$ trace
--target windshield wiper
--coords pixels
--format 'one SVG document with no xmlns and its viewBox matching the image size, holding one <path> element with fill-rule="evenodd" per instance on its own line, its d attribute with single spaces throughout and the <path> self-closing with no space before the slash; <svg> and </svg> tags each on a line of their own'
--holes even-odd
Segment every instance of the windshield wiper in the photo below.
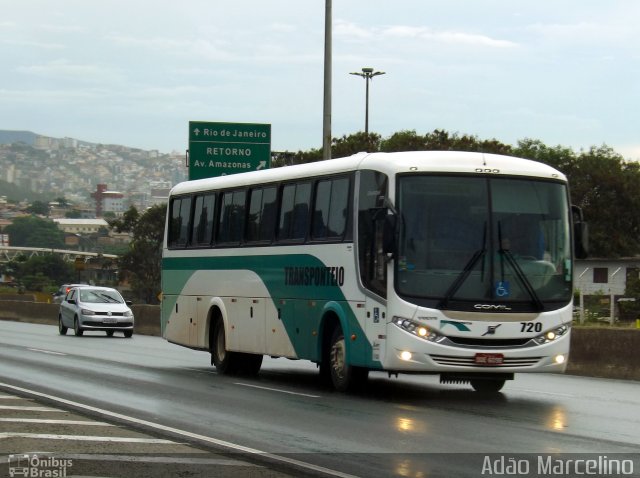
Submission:
<svg viewBox="0 0 640 478">
<path fill-rule="evenodd" d="M 500 249 L 499 253 L 506 257 L 507 261 L 511 266 L 527 292 L 529 295 L 533 303 L 539 311 L 543 311 L 544 306 L 532 285 L 512 254 L 508 249 Z"/>
<path fill-rule="evenodd" d="M 538 311 L 544 310 L 544 306 L 532 285 L 512 254 L 508 248 L 504 248 L 503 244 L 500 221 L 498 223 L 498 237 L 500 248 L 498 251 L 501 255 L 501 257 L 505 257 L 515 272 L 517 277 L 518 278 L 529 295 L 533 304 L 534 304 Z M 504 271 L 502 271 L 502 275 L 504 276 Z"/>
<path fill-rule="evenodd" d="M 447 290 L 444 296 L 438 304 L 438 308 L 443 308 L 447 306 L 449 301 L 453 298 L 454 295 L 467 279 L 474 267 L 486 254 L 486 223 L 485 221 L 483 233 L 483 241 L 481 249 L 476 250 L 456 279 Z"/>
<path fill-rule="evenodd" d="M 120 303 L 120 301 L 106 294 L 97 294 L 102 298 L 104 302 L 116 303 Z M 106 300 L 103 299 L 108 299 Z"/>
</svg>

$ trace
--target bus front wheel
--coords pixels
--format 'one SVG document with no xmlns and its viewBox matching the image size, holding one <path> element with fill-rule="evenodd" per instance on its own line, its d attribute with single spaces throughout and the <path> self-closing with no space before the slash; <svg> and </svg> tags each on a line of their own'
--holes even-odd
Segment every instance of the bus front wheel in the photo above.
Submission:
<svg viewBox="0 0 640 478">
<path fill-rule="evenodd" d="M 368 370 L 363 368 L 357 367 L 349 364 L 346 352 L 346 345 L 344 335 L 341 328 L 337 327 L 334 331 L 330 344 L 329 351 L 329 370 L 333 387 L 338 391 L 343 392 L 352 391 L 363 385 L 368 376 Z"/>
<path fill-rule="evenodd" d="M 484 394 L 494 394 L 500 392 L 504 385 L 506 380 L 502 379 L 477 379 L 469 381 L 475 391 Z"/>
</svg>

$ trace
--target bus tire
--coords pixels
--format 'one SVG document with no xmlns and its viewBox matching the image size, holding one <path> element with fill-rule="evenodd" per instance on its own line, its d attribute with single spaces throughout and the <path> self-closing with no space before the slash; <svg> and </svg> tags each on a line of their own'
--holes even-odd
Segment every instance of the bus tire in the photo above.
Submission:
<svg viewBox="0 0 640 478">
<path fill-rule="evenodd" d="M 344 335 L 340 327 L 336 327 L 333 333 L 329 349 L 329 370 L 333 387 L 340 392 L 345 392 L 357 390 L 365 383 L 368 376 L 368 369 L 354 366 L 349 364 L 347 360 L 346 345 Z"/>
<path fill-rule="evenodd" d="M 507 380 L 501 379 L 476 379 L 474 380 L 470 380 L 470 384 L 476 392 L 484 394 L 495 394 L 499 392 L 503 387 L 506 381 Z"/>
<path fill-rule="evenodd" d="M 240 363 L 239 372 L 245 375 L 251 376 L 255 376 L 259 373 L 263 359 L 263 355 L 256 354 L 242 353 L 240 356 Z"/>
<path fill-rule="evenodd" d="M 215 323 L 210 342 L 210 347 L 212 362 L 218 372 L 222 374 L 232 374 L 238 372 L 239 360 L 238 353 L 227 351 L 226 348 L 226 340 L 223 319 L 218 319 Z"/>
</svg>

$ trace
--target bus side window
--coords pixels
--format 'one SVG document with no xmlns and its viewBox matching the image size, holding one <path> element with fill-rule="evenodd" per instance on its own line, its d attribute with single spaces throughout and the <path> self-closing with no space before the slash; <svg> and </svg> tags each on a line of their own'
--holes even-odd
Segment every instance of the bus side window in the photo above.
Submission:
<svg viewBox="0 0 640 478">
<path fill-rule="evenodd" d="M 222 243 L 239 244 L 243 237 L 246 203 L 246 190 L 237 190 L 235 191 L 227 191 L 222 196 L 218 233 L 218 242 Z"/>
<path fill-rule="evenodd" d="M 195 196 L 192 232 L 192 246 L 210 246 L 213 235 L 213 217 L 215 206 L 215 195 L 213 194 Z"/>
<path fill-rule="evenodd" d="M 360 172 L 358 212 L 358 256 L 361 281 L 365 287 L 386 299 L 386 287 L 387 281 L 385 257 L 382 246 L 382 222 L 374 220 L 372 210 L 383 207 L 388 193 L 388 176 L 378 172 L 364 170 Z"/>
<path fill-rule="evenodd" d="M 247 242 L 270 242 L 273 236 L 276 219 L 276 211 L 277 187 L 266 187 L 268 188 L 252 189 L 249 205 L 247 229 Z"/>
<path fill-rule="evenodd" d="M 189 227 L 192 197 L 188 196 L 186 197 L 178 198 L 174 198 L 172 202 L 169 229 L 169 248 L 185 247 L 188 241 L 189 235 Z"/>
<path fill-rule="evenodd" d="M 315 240 L 333 240 L 340 239 L 344 236 L 348 212 L 349 182 L 349 178 L 335 178 L 333 179 L 323 180 L 318 182 L 315 195 L 312 231 L 312 238 Z"/>
<path fill-rule="evenodd" d="M 311 194 L 311 185 L 308 181 L 303 183 L 288 184 L 284 186 L 282 196 L 282 201 L 278 233 L 278 240 L 295 240 L 299 242 L 303 241 L 306 237 L 309 221 L 309 206 Z"/>
</svg>

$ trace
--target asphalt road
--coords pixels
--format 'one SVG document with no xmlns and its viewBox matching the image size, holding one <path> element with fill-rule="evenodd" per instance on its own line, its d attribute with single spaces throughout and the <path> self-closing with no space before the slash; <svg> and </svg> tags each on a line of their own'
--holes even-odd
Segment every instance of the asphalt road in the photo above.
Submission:
<svg viewBox="0 0 640 478">
<path fill-rule="evenodd" d="M 501 463 L 548 460 L 551 453 L 568 472 L 553 476 L 573 476 L 567 460 L 579 458 L 598 460 L 632 460 L 634 476 L 640 476 L 640 383 L 547 374 L 518 375 L 494 398 L 481 397 L 468 386 L 440 385 L 436 376 L 402 376 L 398 378 L 379 373 L 372 374 L 365 390 L 355 395 L 339 394 L 319 385 L 315 365 L 306 362 L 266 358 L 258 378 L 220 376 L 214 371 L 208 354 L 172 345 L 160 338 L 136 335 L 132 339 L 89 332 L 84 337 L 60 336 L 53 326 L 0 321 L 0 383 L 13 386 L 24 397 L 23 388 L 44 394 L 36 398 L 103 419 L 113 420 L 160 436 L 227 453 L 235 453 L 250 461 L 288 471 L 293 475 L 384 477 L 485 476 L 492 474 Z M 7 426 L 0 422 L 0 433 Z"/>
</svg>

